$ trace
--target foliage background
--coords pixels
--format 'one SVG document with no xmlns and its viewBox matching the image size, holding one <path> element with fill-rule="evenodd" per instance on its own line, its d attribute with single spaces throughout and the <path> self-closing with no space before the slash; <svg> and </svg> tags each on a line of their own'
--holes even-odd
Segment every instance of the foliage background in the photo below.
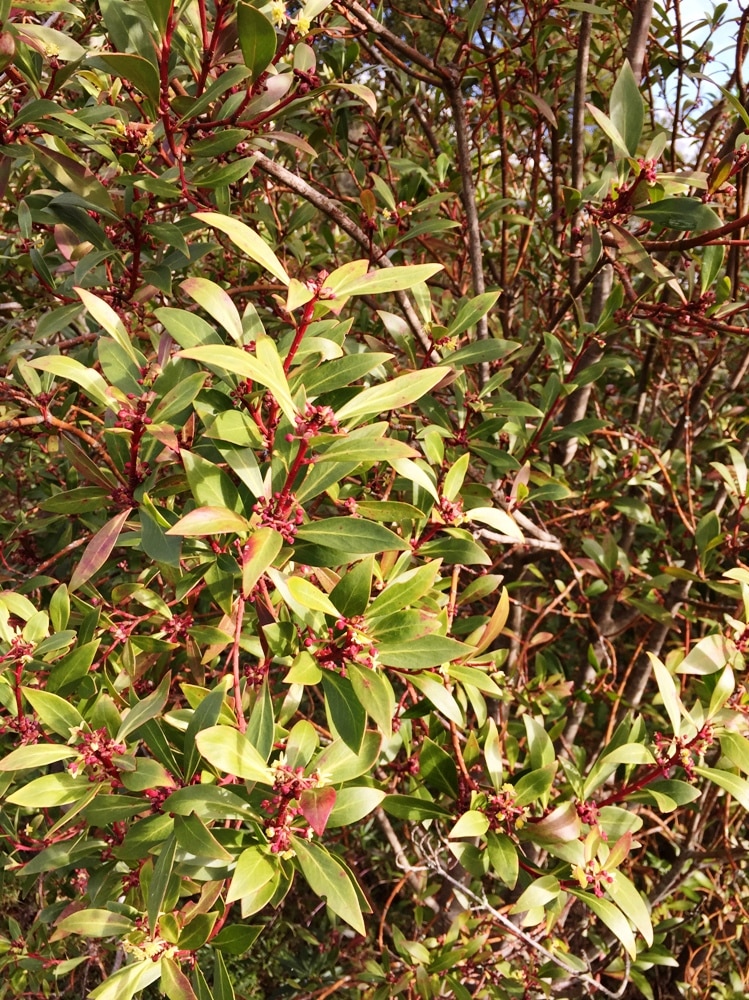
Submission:
<svg viewBox="0 0 749 1000">
<path fill-rule="evenodd" d="M 296 5 L 164 0 L 4 0 L 0 38 L 2 277 L 0 700 L 2 705 L 3 996 L 194 997 L 729 997 L 746 995 L 747 693 L 743 677 L 749 573 L 743 559 L 747 503 L 746 352 L 747 95 L 743 72 L 746 16 L 733 23 L 733 73 L 721 90 L 707 89 L 715 32 L 731 15 L 722 3 L 704 18 L 713 32 L 701 44 L 676 3 L 430 3 L 368 7 L 351 0 Z"/>
</svg>

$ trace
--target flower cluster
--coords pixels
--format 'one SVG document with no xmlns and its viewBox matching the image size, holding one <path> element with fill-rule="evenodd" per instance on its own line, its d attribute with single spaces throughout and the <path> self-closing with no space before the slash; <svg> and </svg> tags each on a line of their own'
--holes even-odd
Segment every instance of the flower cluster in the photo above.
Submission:
<svg viewBox="0 0 749 1000">
<path fill-rule="evenodd" d="M 253 512 L 259 516 L 261 526 L 270 527 L 279 532 L 288 544 L 292 544 L 295 540 L 297 528 L 304 522 L 304 513 L 292 494 L 276 492 L 271 498 L 260 497 L 253 507 Z"/>
<path fill-rule="evenodd" d="M 316 774 L 305 777 L 303 767 L 293 768 L 281 763 L 275 764 L 274 795 L 261 803 L 261 808 L 270 815 L 265 825 L 265 832 L 269 839 L 269 846 L 272 853 L 290 856 L 291 847 L 290 834 L 295 833 L 309 839 L 314 835 L 311 827 L 297 827 L 293 825 L 302 814 L 302 808 L 298 800 L 303 791 L 317 786 L 320 777 Z"/>
<path fill-rule="evenodd" d="M 124 754 L 126 750 L 125 744 L 113 740 L 108 734 L 105 727 L 91 732 L 83 732 L 79 730 L 79 741 L 74 745 L 81 755 L 69 765 L 69 770 L 74 776 L 83 768 L 87 769 L 88 776 L 90 781 L 99 781 L 109 778 L 114 780 L 119 784 L 119 771 L 115 764 L 113 759 L 115 755 Z"/>
<path fill-rule="evenodd" d="M 655 752 L 654 756 L 665 777 L 669 777 L 674 766 L 681 766 L 685 773 L 686 780 L 692 782 L 696 779 L 695 768 L 695 757 L 700 758 L 712 744 L 714 739 L 713 730 L 711 724 L 704 724 L 695 737 L 688 738 L 678 737 L 670 738 L 659 732 L 654 735 Z"/>
<path fill-rule="evenodd" d="M 360 616 L 355 616 L 349 619 L 341 617 L 336 622 L 334 627 L 328 627 L 327 636 L 321 639 L 309 635 L 302 641 L 305 648 L 313 654 L 318 665 L 324 669 L 341 670 L 346 662 L 355 661 L 371 669 L 376 666 L 377 651 L 364 631 L 364 619 Z"/>
<path fill-rule="evenodd" d="M 511 833 L 524 825 L 527 814 L 527 809 L 515 805 L 515 788 L 510 785 L 506 785 L 497 794 L 487 794 L 487 801 L 482 810 L 488 819 L 491 831 Z"/>
<path fill-rule="evenodd" d="M 583 889 L 591 888 L 594 894 L 600 898 L 604 896 L 604 892 L 605 886 L 613 883 L 613 876 L 594 859 L 587 862 L 584 868 L 578 865 L 573 866 L 573 873 L 580 883 Z"/>
<path fill-rule="evenodd" d="M 331 407 L 307 403 L 304 414 L 299 414 L 296 418 L 296 434 L 287 434 L 287 441 L 292 441 L 297 438 L 307 441 L 321 432 L 324 428 L 328 428 L 334 433 L 340 433 L 340 427 L 334 412 Z"/>
</svg>

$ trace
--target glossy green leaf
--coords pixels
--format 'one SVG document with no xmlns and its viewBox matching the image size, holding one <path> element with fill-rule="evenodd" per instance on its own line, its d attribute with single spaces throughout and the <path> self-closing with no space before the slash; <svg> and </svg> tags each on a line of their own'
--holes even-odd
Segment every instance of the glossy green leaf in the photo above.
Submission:
<svg viewBox="0 0 749 1000">
<path fill-rule="evenodd" d="M 245 224 L 237 219 L 212 212 L 194 212 L 194 217 L 200 221 L 219 230 L 227 235 L 234 245 L 261 266 L 285 285 L 289 283 L 289 277 L 277 256 L 263 239 L 253 230 Z"/>
<path fill-rule="evenodd" d="M 0 771 L 13 771 L 40 768 L 50 764 L 78 756 L 78 751 L 70 747 L 51 744 L 22 745 L 11 752 L 0 760 Z"/>
<path fill-rule="evenodd" d="M 198 733 L 196 737 L 196 743 L 203 757 L 217 769 L 240 778 L 273 786 L 274 773 L 244 734 L 228 726 L 212 726 Z"/>
<path fill-rule="evenodd" d="M 347 517 L 328 517 L 322 520 L 314 521 L 299 528 L 297 535 L 298 539 L 340 552 L 347 557 L 342 562 L 355 555 L 376 554 L 385 551 L 401 551 L 408 548 L 407 542 L 389 529 L 380 524 L 359 518 Z"/>
<path fill-rule="evenodd" d="M 608 900 L 597 897 L 594 894 L 571 888 L 567 891 L 584 902 L 594 913 L 611 931 L 621 943 L 633 961 L 637 956 L 637 950 L 635 938 L 627 918 L 618 907 Z"/>
<path fill-rule="evenodd" d="M 450 368 L 437 367 L 420 371 L 413 371 L 397 377 L 385 383 L 372 386 L 363 390 L 336 412 L 338 420 L 342 422 L 382 413 L 392 409 L 398 409 L 418 400 L 433 388 L 450 372 Z"/>
<path fill-rule="evenodd" d="M 241 0 L 237 5 L 237 27 L 240 46 L 244 61 L 250 72 L 251 81 L 255 81 L 270 64 L 275 54 L 276 48 L 276 32 L 269 20 L 257 8 Z"/>
<path fill-rule="evenodd" d="M 250 523 L 242 516 L 223 506 L 201 506 L 185 515 L 164 533 L 168 536 L 200 537 L 216 534 L 232 533 L 244 535 L 250 531 Z"/>
<path fill-rule="evenodd" d="M 323 848 L 313 842 L 307 842 L 296 836 L 292 836 L 292 845 L 301 871 L 313 892 L 325 899 L 329 907 L 360 934 L 365 934 L 364 922 L 357 894 L 346 869 Z"/>
<path fill-rule="evenodd" d="M 120 405 L 111 393 L 110 388 L 102 376 L 96 370 L 86 367 L 72 357 L 53 355 L 47 355 L 42 357 L 32 359 L 29 363 L 33 368 L 48 372 L 57 378 L 66 381 L 71 381 L 80 386 L 89 398 L 98 404 L 104 407 L 116 408 Z"/>
<path fill-rule="evenodd" d="M 72 736 L 74 730 L 85 725 L 84 719 L 76 707 L 67 700 L 53 693 L 29 687 L 22 687 L 24 697 L 32 707 L 44 727 L 67 740 Z"/>
<path fill-rule="evenodd" d="M 644 104 L 640 89 L 628 60 L 626 60 L 618 75 L 611 92 L 610 107 L 610 114 L 612 123 L 622 137 L 627 151 L 632 157 L 636 154 L 644 123 Z"/>
<path fill-rule="evenodd" d="M 108 977 L 104 982 L 89 993 L 90 1000 L 130 1000 L 135 994 L 157 980 L 161 974 L 161 967 L 160 963 L 147 958 L 125 966 Z"/>
</svg>

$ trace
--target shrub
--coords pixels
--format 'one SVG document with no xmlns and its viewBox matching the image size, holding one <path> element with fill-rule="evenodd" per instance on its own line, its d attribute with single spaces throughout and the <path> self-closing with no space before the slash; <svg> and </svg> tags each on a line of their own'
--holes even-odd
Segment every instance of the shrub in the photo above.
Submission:
<svg viewBox="0 0 749 1000">
<path fill-rule="evenodd" d="M 744 995 L 744 809 L 749 808 L 748 696 L 743 680 L 749 570 L 740 560 L 746 520 L 744 196 L 747 110 L 727 89 L 697 118 L 701 83 L 686 85 L 708 52 L 656 14 L 580 4 L 417 6 L 411 14 L 315 0 L 288 12 L 282 3 L 30 0 L 4 8 L 0 38 L 5 326 L 2 337 L 3 587 L 0 597 L 4 899 L 0 996 L 225 1000 L 234 996 L 415 997 L 655 996 L 661 986 L 691 997 Z M 655 113 L 677 80 L 668 124 Z"/>
</svg>

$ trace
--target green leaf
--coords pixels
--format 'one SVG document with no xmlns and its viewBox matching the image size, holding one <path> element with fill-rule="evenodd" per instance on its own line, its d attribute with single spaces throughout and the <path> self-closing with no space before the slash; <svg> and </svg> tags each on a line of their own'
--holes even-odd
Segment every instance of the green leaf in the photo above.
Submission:
<svg viewBox="0 0 749 1000">
<path fill-rule="evenodd" d="M 33 368 L 48 372 L 57 378 L 75 383 L 80 386 L 89 398 L 105 408 L 114 408 L 120 405 L 112 394 L 110 388 L 102 376 L 94 369 L 86 367 L 73 358 L 65 356 L 49 355 L 32 359 L 28 362 Z"/>
<path fill-rule="evenodd" d="M 15 791 L 5 799 L 6 803 L 37 809 L 43 809 L 66 805 L 75 802 L 90 792 L 90 784 L 86 776 L 75 776 L 64 772 L 45 775 L 33 780 Z"/>
<path fill-rule="evenodd" d="M 104 63 L 109 70 L 113 71 L 115 76 L 127 79 L 150 100 L 155 107 L 159 107 L 160 89 L 159 74 L 154 64 L 148 59 L 138 55 L 127 53 L 96 52 L 96 60 Z"/>
<path fill-rule="evenodd" d="M 89 993 L 90 1000 L 131 1000 L 135 993 L 145 988 L 159 978 L 161 971 L 161 964 L 148 958 L 120 969 Z"/>
<path fill-rule="evenodd" d="M 482 507 L 476 507 L 466 511 L 465 516 L 468 520 L 485 524 L 504 535 L 519 542 L 524 541 L 523 533 L 511 515 L 505 511 L 498 508 Z"/>
<path fill-rule="evenodd" d="M 0 771 L 17 771 L 44 767 L 49 764 L 78 756 L 78 751 L 71 747 L 62 746 L 53 744 L 32 744 L 19 747 L 0 760 Z"/>
<path fill-rule="evenodd" d="M 166 799 L 165 809 L 177 815 L 187 815 L 193 813 L 206 822 L 213 820 L 255 819 L 255 815 L 244 800 L 227 788 L 204 784 L 191 786 L 179 789 Z"/>
<path fill-rule="evenodd" d="M 698 233 L 720 227 L 721 222 L 715 211 L 697 199 L 683 196 L 666 198 L 644 207 L 637 207 L 636 214 L 640 217 L 651 221 L 662 227 L 679 231 L 689 231 Z"/>
<path fill-rule="evenodd" d="M 167 891 L 173 868 L 177 844 L 176 836 L 173 832 L 161 847 L 158 858 L 154 867 L 148 890 L 147 903 L 147 913 L 149 926 L 153 934 Z"/>
<path fill-rule="evenodd" d="M 570 888 L 568 891 L 577 898 L 584 902 L 618 939 L 633 960 L 637 959 L 637 951 L 635 939 L 628 920 L 619 908 L 609 901 L 578 889 Z"/>
<path fill-rule="evenodd" d="M 130 707 L 121 724 L 116 736 L 116 741 L 124 741 L 128 735 L 134 732 L 145 723 L 159 716 L 166 704 L 169 694 L 171 682 L 171 674 L 166 674 L 156 689 L 144 699 Z"/>
<path fill-rule="evenodd" d="M 87 311 L 102 328 L 107 331 L 114 340 L 127 354 L 137 366 L 141 363 L 128 332 L 119 316 L 111 306 L 105 301 L 84 288 L 77 287 L 73 289 L 81 299 Z"/>
<path fill-rule="evenodd" d="M 731 658 L 732 652 L 732 645 L 721 633 L 715 633 L 704 638 L 695 645 L 677 667 L 676 672 L 680 674 L 707 675 L 715 673 L 724 668 Z"/>
<path fill-rule="evenodd" d="M 378 659 L 381 664 L 405 670 L 422 670 L 465 657 L 473 651 L 472 647 L 452 638 L 436 635 L 427 635 L 419 638 L 418 643 L 410 642 L 384 642 L 378 646 Z"/>
<path fill-rule="evenodd" d="M 326 710 L 332 731 L 342 739 L 356 755 L 360 751 L 366 726 L 366 713 L 355 694 L 351 683 L 348 679 L 329 670 L 324 670 L 322 676 Z"/>
<path fill-rule="evenodd" d="M 390 739 L 395 713 L 395 697 L 392 686 L 387 677 L 376 670 L 352 662 L 347 665 L 347 673 L 353 689 L 360 703 L 386 739 Z"/>
<path fill-rule="evenodd" d="M 122 914 L 99 908 L 91 908 L 74 912 L 56 923 L 54 938 L 56 939 L 62 934 L 78 934 L 83 936 L 95 938 L 108 937 L 122 937 L 134 929 L 134 923 L 132 919 Z"/>
<path fill-rule="evenodd" d="M 199 212 L 193 214 L 195 218 L 225 233 L 238 248 L 285 285 L 289 284 L 290 279 L 277 256 L 259 234 L 237 219 L 211 212 Z"/>
<path fill-rule="evenodd" d="M 515 889 L 519 872 L 519 862 L 517 846 L 506 834 L 490 832 L 487 835 L 487 850 L 493 870 L 509 889 Z"/>
<path fill-rule="evenodd" d="M 365 934 L 364 922 L 357 894 L 347 870 L 326 851 L 315 843 L 307 842 L 293 835 L 291 841 L 301 871 L 313 892 L 325 899 L 329 907 L 360 934 Z"/>
<path fill-rule="evenodd" d="M 342 739 L 336 739 L 323 750 L 314 760 L 314 769 L 319 773 L 321 782 L 325 784 L 341 784 L 359 777 L 369 772 L 379 757 L 381 742 L 381 735 L 366 730 L 359 753 L 354 753 Z"/>
<path fill-rule="evenodd" d="M 342 422 L 376 414 L 381 414 L 389 410 L 403 407 L 421 398 L 450 373 L 450 369 L 445 367 L 435 367 L 425 370 L 408 372 L 385 383 L 372 386 L 363 390 L 340 409 L 337 413 L 337 419 Z"/>
<path fill-rule="evenodd" d="M 427 799 L 414 796 L 392 794 L 385 797 L 382 801 L 382 808 L 389 814 L 402 819 L 416 821 L 435 818 L 450 819 L 450 813 L 443 807 L 434 802 L 431 798 Z"/>
<path fill-rule="evenodd" d="M 366 618 L 371 620 L 380 617 L 388 616 L 413 605 L 432 590 L 439 573 L 441 562 L 438 558 L 399 575 L 387 585 L 369 606 L 366 610 Z"/>
<path fill-rule="evenodd" d="M 654 654 L 648 653 L 661 697 L 675 737 L 679 737 L 681 730 L 682 711 L 683 707 L 673 677 L 664 664 Z"/>
<path fill-rule="evenodd" d="M 650 948 L 653 944 L 654 940 L 652 923 L 648 906 L 631 881 L 618 869 L 612 871 L 604 865 L 613 881 L 605 885 L 606 891 L 613 901 L 626 915 L 643 937 Z"/>
<path fill-rule="evenodd" d="M 195 740 L 198 733 L 205 729 L 212 727 L 217 723 L 226 695 L 225 688 L 221 682 L 213 690 L 208 693 L 195 710 L 184 734 L 183 747 L 184 756 L 183 765 L 183 773 L 185 781 L 189 782 L 195 773 L 199 759 L 199 754 Z"/>
<path fill-rule="evenodd" d="M 25 698 L 31 705 L 43 726 L 67 740 L 71 737 L 73 730 L 85 725 L 84 719 L 76 707 L 63 698 L 55 694 L 30 687 L 23 687 L 22 691 Z"/>
<path fill-rule="evenodd" d="M 214 726 L 197 733 L 196 743 L 203 757 L 217 769 L 244 779 L 272 786 L 274 782 L 274 773 L 245 735 L 228 726 Z"/>
<path fill-rule="evenodd" d="M 223 506 L 201 506 L 184 516 L 164 533 L 168 536 L 201 537 L 215 534 L 232 533 L 246 535 L 251 529 L 250 523 L 242 516 Z"/>
<path fill-rule="evenodd" d="M 200 454 L 183 449 L 181 456 L 186 475 L 197 505 L 218 508 L 227 508 L 233 512 L 241 508 L 237 489 L 226 472 L 218 466 L 204 458 Z"/>
<path fill-rule="evenodd" d="M 161 963 L 161 973 L 160 990 L 171 1000 L 197 1000 L 197 996 L 194 991 L 187 976 L 182 972 L 176 962 L 167 956 L 162 956 Z"/>
<path fill-rule="evenodd" d="M 250 896 L 269 883 L 276 875 L 277 865 L 272 862 L 266 850 L 258 846 L 254 846 L 245 850 L 240 854 L 226 898 L 227 904 L 246 896 Z"/>
<path fill-rule="evenodd" d="M 745 809 L 749 810 L 749 781 L 730 772 L 711 767 L 697 766 L 695 772 L 725 790 Z"/>
<path fill-rule="evenodd" d="M 526 912 L 540 907 L 544 907 L 558 897 L 561 891 L 560 883 L 554 876 L 548 875 L 539 878 L 532 882 L 523 892 L 510 910 L 510 914 Z"/>
<path fill-rule="evenodd" d="M 348 786 L 337 790 L 334 804 L 327 821 L 327 829 L 332 829 L 350 826 L 357 823 L 380 805 L 387 794 L 379 789 L 368 786 Z"/>
<path fill-rule="evenodd" d="M 333 290 L 339 299 L 357 295 L 368 295 L 410 289 L 419 283 L 427 280 L 443 269 L 442 264 L 423 264 L 419 265 L 395 266 L 371 271 L 363 275 L 353 274 L 339 281 L 337 277 L 338 272 L 333 272 L 326 281 L 326 286 Z"/>
<path fill-rule="evenodd" d="M 229 295 L 221 286 L 206 278 L 200 277 L 190 277 L 181 282 L 180 287 L 206 310 L 212 318 L 219 322 L 235 341 L 241 343 L 243 336 L 243 331 L 241 318 L 234 303 Z M 241 3 L 239 7 L 247 7 L 247 4 Z"/>
<path fill-rule="evenodd" d="M 738 733 L 730 731 L 720 732 L 719 739 L 722 753 L 737 767 L 746 774 L 749 774 L 749 739 Z"/>
<path fill-rule="evenodd" d="M 181 356 L 201 362 L 207 366 L 230 372 L 239 377 L 253 380 L 268 388 L 289 420 L 293 423 L 297 414 L 296 408 L 291 396 L 289 386 L 281 366 L 271 367 L 266 363 L 237 347 L 220 345 L 204 345 L 187 348 L 180 352 Z M 259 343 L 266 343 L 261 337 L 256 343 L 256 350 Z"/>
<path fill-rule="evenodd" d="M 457 336 L 476 324 L 482 317 L 486 315 L 495 304 L 499 298 L 502 291 L 498 290 L 480 294 L 472 298 L 463 304 L 459 310 L 457 315 L 448 328 L 448 336 L 453 337 Z"/>
<path fill-rule="evenodd" d="M 256 8 L 241 0 L 237 5 L 237 26 L 240 46 L 244 61 L 250 72 L 250 78 L 254 82 L 271 63 L 276 51 L 276 31 L 268 19 Z"/>
<path fill-rule="evenodd" d="M 350 561 L 350 557 L 357 555 L 378 554 L 385 551 L 402 551 L 408 549 L 408 543 L 389 529 L 377 523 L 354 517 L 329 517 L 301 526 L 297 532 L 298 540 L 325 547 L 341 553 L 342 557 L 341 562 Z"/>
<path fill-rule="evenodd" d="M 467 810 L 456 822 L 448 834 L 449 839 L 456 839 L 466 837 L 481 837 L 486 833 L 489 828 L 489 820 L 485 814 L 476 810 Z"/>
<path fill-rule="evenodd" d="M 611 120 L 618 133 L 622 136 L 626 149 L 630 156 L 635 156 L 642 132 L 644 121 L 644 104 L 640 89 L 628 60 L 626 60 L 615 82 L 611 92 L 610 111 Z"/>
<path fill-rule="evenodd" d="M 459 789 L 457 766 L 452 756 L 431 739 L 425 736 L 419 754 L 419 774 L 426 786 L 433 790 L 442 792 L 453 798 L 458 799 Z"/>
</svg>

